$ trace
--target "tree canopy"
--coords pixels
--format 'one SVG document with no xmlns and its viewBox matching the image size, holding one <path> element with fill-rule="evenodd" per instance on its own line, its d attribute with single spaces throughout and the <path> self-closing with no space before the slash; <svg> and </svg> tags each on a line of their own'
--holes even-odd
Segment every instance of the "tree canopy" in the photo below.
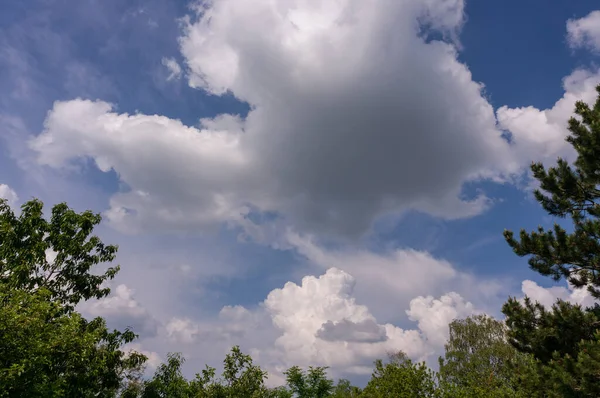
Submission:
<svg viewBox="0 0 600 398">
<path fill-rule="evenodd" d="M 75 305 L 83 300 L 105 297 L 111 290 L 101 285 L 116 274 L 118 267 L 110 268 L 98 276 L 90 272 L 95 265 L 114 260 L 116 246 L 104 245 L 98 237 L 91 236 L 94 226 L 100 222 L 100 216 L 91 212 L 77 213 L 62 203 L 54 207 L 49 222 L 42 216 L 43 203 L 33 199 L 22 206 L 20 215 L 16 216 L 5 200 L 0 202 L 0 384 L 0 396 L 47 397 L 114 397 L 126 379 L 139 372 L 146 358 L 138 353 L 121 351 L 121 347 L 135 339 L 136 335 L 131 331 L 109 331 L 103 318 L 87 320 L 74 310 Z M 48 250 L 54 251 L 55 259 L 49 259 Z"/>
</svg>

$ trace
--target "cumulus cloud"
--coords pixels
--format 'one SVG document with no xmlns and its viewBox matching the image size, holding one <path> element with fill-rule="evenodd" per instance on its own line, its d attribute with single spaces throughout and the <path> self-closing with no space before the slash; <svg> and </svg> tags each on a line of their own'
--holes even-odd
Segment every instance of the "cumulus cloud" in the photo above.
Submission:
<svg viewBox="0 0 600 398">
<path fill-rule="evenodd" d="M 173 318 L 165 326 L 167 334 L 172 340 L 184 343 L 190 343 L 194 342 L 199 331 L 199 325 L 195 323 L 189 318 Z"/>
<path fill-rule="evenodd" d="M 334 249 L 326 248 L 320 245 L 311 237 L 288 232 L 286 240 L 293 247 L 311 263 L 323 270 L 334 268 L 340 269 L 356 278 L 360 282 L 355 291 L 356 296 L 376 312 L 377 316 L 387 319 L 397 319 L 401 315 L 397 310 L 398 306 L 406 306 L 413 297 L 445 294 L 449 290 L 454 290 L 468 294 L 470 300 L 485 301 L 489 302 L 502 293 L 502 287 L 498 282 L 481 278 L 477 279 L 472 275 L 458 270 L 448 261 L 433 256 L 427 252 L 410 249 L 398 249 L 377 253 L 367 250 L 347 247 Z"/>
<path fill-rule="evenodd" d="M 300 230 L 347 236 L 362 234 L 378 216 L 414 209 L 445 218 L 469 217 L 486 210 L 491 203 L 483 194 L 474 198 L 462 197 L 463 183 L 517 171 L 518 167 L 496 124 L 493 108 L 482 95 L 482 85 L 473 81 L 469 69 L 458 61 L 455 44 L 430 39 L 429 32 L 455 36 L 464 22 L 463 0 L 394 1 L 380 0 L 368 3 L 350 0 L 323 3 L 303 0 L 252 1 L 218 0 L 197 7 L 198 14 L 187 19 L 180 42 L 191 86 L 219 96 L 227 92 L 251 106 L 246 116 L 224 115 L 202 120 L 200 128 L 185 126 L 179 121 L 159 116 L 117 114 L 109 103 L 77 100 L 56 103 L 46 119 L 45 131 L 31 143 L 42 164 L 60 168 L 81 157 L 92 157 L 102 171 L 114 170 L 130 190 L 113 196 L 107 218 L 120 229 L 180 228 L 206 226 L 243 219 L 252 210 L 277 213 Z"/>
<path fill-rule="evenodd" d="M 372 369 L 372 361 L 377 358 L 385 358 L 389 352 L 403 351 L 412 358 L 418 360 L 434 359 L 442 350 L 448 335 L 448 323 L 457 318 L 463 318 L 479 311 L 459 294 L 452 292 L 437 298 L 430 296 L 421 296 L 405 302 L 390 304 L 397 312 L 406 314 L 410 320 L 416 322 L 416 328 L 403 328 L 394 323 L 379 321 L 370 309 L 356 298 L 355 291 L 357 281 L 353 276 L 337 268 L 331 268 L 318 276 L 305 276 L 299 284 L 288 282 L 283 287 L 272 290 L 257 308 L 250 309 L 240 306 L 224 306 L 215 320 L 194 320 L 190 318 L 174 318 L 165 325 L 166 337 L 189 357 L 195 357 L 204 352 L 209 345 L 212 350 L 217 346 L 224 350 L 235 344 L 242 345 L 260 365 L 267 369 L 276 381 L 284 370 L 293 365 L 306 366 L 310 365 L 329 366 L 336 377 L 348 374 L 368 374 Z M 409 308 L 405 312 L 398 308 Z"/>
<path fill-rule="evenodd" d="M 289 282 L 282 288 L 273 290 L 267 297 L 264 304 L 275 325 L 283 334 L 275 341 L 275 346 L 281 350 L 288 361 L 302 364 L 317 363 L 336 367 L 369 363 L 373 358 L 395 349 L 402 349 L 412 356 L 424 356 L 427 352 L 427 348 L 418 331 L 405 331 L 390 324 L 382 325 L 386 338 L 375 342 L 368 342 L 340 339 L 343 335 L 351 334 L 356 324 L 367 322 L 377 322 L 366 306 L 358 304 L 352 296 L 355 280 L 352 276 L 340 270 L 333 268 L 320 277 L 306 276 L 299 285 Z M 345 325 L 351 327 L 342 331 L 338 329 L 337 339 L 322 339 L 322 327 L 328 328 L 329 322 L 336 323 L 339 329 Z"/>
<path fill-rule="evenodd" d="M 448 325 L 455 319 L 464 318 L 477 312 L 472 304 L 466 301 L 458 293 L 452 292 L 437 299 L 431 296 L 424 297 L 420 296 L 410 301 L 410 309 L 406 311 L 410 319 L 417 322 L 419 328 L 427 338 L 429 342 L 438 347 L 443 346 L 447 340 L 449 335 Z"/>
<path fill-rule="evenodd" d="M 584 17 L 579 19 L 570 19 L 567 23 L 568 42 L 572 48 L 587 48 L 597 52 L 600 52 L 600 11 L 593 11 Z"/>
<path fill-rule="evenodd" d="M 13 206 L 17 203 L 18 199 L 18 196 L 14 190 L 9 186 L 5 184 L 0 184 L 0 198 L 2 199 L 6 199 L 9 206 Z"/>
<path fill-rule="evenodd" d="M 106 319 L 109 326 L 119 329 L 131 328 L 136 333 L 143 337 L 151 337 L 157 334 L 159 323 L 134 297 L 134 291 L 125 285 L 120 283 L 116 288 L 112 289 L 111 294 L 105 298 L 93 301 L 88 301 L 81 304 L 79 309 L 83 314 L 93 317 L 102 317 Z"/>
<path fill-rule="evenodd" d="M 372 360 L 378 357 L 383 357 L 390 352 L 403 351 L 413 358 L 425 359 L 442 347 L 447 335 L 448 323 L 457 317 L 467 316 L 474 312 L 473 306 L 454 292 L 437 300 L 420 297 L 410 302 L 410 308 L 407 312 L 413 320 L 418 320 L 419 329 L 403 329 L 390 323 L 380 324 L 365 305 L 358 304 L 353 294 L 356 281 L 350 274 L 332 267 L 319 277 L 309 276 L 304 277 L 299 285 L 288 281 L 283 288 L 273 290 L 267 297 L 263 304 L 274 324 L 282 333 L 275 342 L 276 354 L 272 353 L 271 358 L 282 358 L 288 364 L 320 364 L 330 366 L 339 371 L 350 372 L 367 369 Z M 428 322 L 427 317 L 434 319 Z"/>
<path fill-rule="evenodd" d="M 575 288 L 569 284 L 567 287 L 557 286 L 546 288 L 539 286 L 536 282 L 529 280 L 522 281 L 522 292 L 533 300 L 538 302 L 548 308 L 551 308 L 554 303 L 559 299 L 586 307 L 592 306 L 597 302 L 585 288 Z"/>
<path fill-rule="evenodd" d="M 581 100 L 589 104 L 593 104 L 597 96 L 596 87 L 600 82 L 600 70 L 593 71 L 578 69 L 563 79 L 563 87 L 565 91 L 563 97 L 556 102 L 552 108 L 541 110 L 532 106 L 517 108 L 502 107 L 497 110 L 497 116 L 500 127 L 510 132 L 512 136 L 513 148 L 519 158 L 547 162 L 555 162 L 558 155 L 569 160 L 574 160 L 575 152 L 565 139 L 569 133 L 567 129 L 567 121 L 572 116 L 576 100 Z"/>
<path fill-rule="evenodd" d="M 166 67 L 169 72 L 169 76 L 167 77 L 167 81 L 180 79 L 182 72 L 181 66 L 179 64 L 174 58 L 163 58 L 162 60 L 162 64 Z"/>
</svg>

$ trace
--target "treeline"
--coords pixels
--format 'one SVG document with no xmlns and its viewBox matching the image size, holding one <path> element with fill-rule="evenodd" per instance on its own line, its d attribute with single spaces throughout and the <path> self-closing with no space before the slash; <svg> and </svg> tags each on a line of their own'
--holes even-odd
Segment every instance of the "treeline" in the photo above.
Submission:
<svg viewBox="0 0 600 398">
<path fill-rule="evenodd" d="M 370 380 L 364 389 L 354 386 L 347 380 L 342 379 L 336 383 L 328 377 L 324 367 L 310 367 L 305 370 L 295 366 L 285 371 L 286 385 L 278 388 L 265 388 L 267 374 L 252 362 L 251 357 L 243 353 L 235 346 L 223 361 L 224 370 L 220 378 L 215 377 L 215 369 L 208 367 L 191 380 L 186 380 L 181 373 L 183 358 L 179 355 L 171 355 L 166 363 L 160 366 L 151 379 L 144 381 L 139 380 L 130 382 L 122 393 L 121 397 L 200 397 L 329 398 L 425 397 L 430 398 L 471 397 L 535 397 L 554 396 L 553 386 L 548 384 L 542 369 L 533 355 L 519 352 L 507 339 L 507 329 L 504 323 L 484 315 L 479 315 L 452 322 L 450 326 L 450 338 L 445 347 L 445 355 L 439 359 L 439 372 L 434 372 L 424 363 L 414 363 L 402 352 L 390 354 L 386 361 L 377 360 Z"/>
<path fill-rule="evenodd" d="M 125 351 L 124 346 L 137 337 L 132 330 L 110 331 L 102 318 L 87 320 L 74 310 L 81 301 L 106 297 L 110 292 L 103 284 L 117 274 L 119 267 L 109 268 L 99 276 L 90 272 L 94 266 L 114 261 L 118 247 L 105 244 L 92 232 L 102 219 L 90 211 L 77 213 L 64 204 L 54 205 L 50 217 L 43 216 L 43 204 L 36 199 L 23 204 L 17 216 L 5 201 L 0 201 L 0 397 L 265 397 L 596 397 L 600 397 L 600 306 L 585 308 L 559 300 L 549 309 L 526 298 L 522 302 L 511 297 L 501 309 L 506 319 L 499 321 L 482 315 L 454 321 L 450 326 L 450 337 L 435 373 L 423 363 L 415 363 L 400 352 L 375 362 L 371 379 L 362 390 L 346 380 L 332 381 L 323 367 L 291 368 L 285 372 L 286 386 L 266 388 L 267 373 L 235 346 L 225 358 L 221 376 L 211 367 L 204 368 L 191 381 L 184 378 L 181 371 L 183 357 L 172 353 L 150 378 L 143 378 L 146 357 L 140 353 Z M 551 230 L 521 231 L 518 239 L 509 231 L 504 232 L 507 242 L 518 256 L 528 256 L 531 269 L 556 280 L 565 280 L 578 288 L 586 288 L 596 299 L 600 298 L 600 92 L 597 103 L 592 108 L 581 101 L 576 104 L 575 115 L 568 123 L 570 134 L 567 139 L 578 155 L 573 165 L 561 159 L 551 169 L 535 162 L 530 169 L 541 186 L 535 193 L 536 199 L 551 216 L 570 219 L 573 225 L 571 233 L 556 224 Z M 49 249 L 56 255 L 51 261 L 47 256 Z"/>
</svg>

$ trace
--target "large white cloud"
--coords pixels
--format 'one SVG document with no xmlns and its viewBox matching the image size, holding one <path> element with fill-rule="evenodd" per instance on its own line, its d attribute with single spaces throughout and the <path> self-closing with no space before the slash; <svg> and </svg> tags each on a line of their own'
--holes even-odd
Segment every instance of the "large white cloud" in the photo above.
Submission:
<svg viewBox="0 0 600 398">
<path fill-rule="evenodd" d="M 587 48 L 600 53 L 600 10 L 591 12 L 586 16 L 579 19 L 572 19 L 567 22 L 568 43 L 574 48 Z"/>
<path fill-rule="evenodd" d="M 435 359 L 435 354 L 440 354 L 448 335 L 448 324 L 454 319 L 468 316 L 476 312 L 472 304 L 453 291 L 437 299 L 421 296 L 395 307 L 396 311 L 407 314 L 410 319 L 417 322 L 417 328 L 405 329 L 390 323 L 380 323 L 366 305 L 360 304 L 354 294 L 356 279 L 349 274 L 336 268 L 329 268 L 322 276 L 305 276 L 299 285 L 289 281 L 282 287 L 271 291 L 259 307 L 251 311 L 243 307 L 224 307 L 215 321 L 197 321 L 187 318 L 173 318 L 166 326 L 167 334 L 173 343 L 184 344 L 186 353 L 192 351 L 200 344 L 242 344 L 253 356 L 255 360 L 273 374 L 274 380 L 278 380 L 284 370 L 293 365 L 306 366 L 330 366 L 333 375 L 368 374 L 372 369 L 372 360 L 383 357 L 392 352 L 403 351 L 412 358 L 420 360 Z"/>
<path fill-rule="evenodd" d="M 376 319 L 365 305 L 358 304 L 353 294 L 356 281 L 350 274 L 332 267 L 319 277 L 306 276 L 299 285 L 289 282 L 282 288 L 273 290 L 264 301 L 264 306 L 272 318 L 274 324 L 283 334 L 275 341 L 275 348 L 281 350 L 288 364 L 295 363 L 305 366 L 316 363 L 340 369 L 361 366 L 368 367 L 374 358 L 385 356 L 387 352 L 403 351 L 413 358 L 425 359 L 443 344 L 445 340 L 438 338 L 438 333 L 447 334 L 448 323 L 457 317 L 466 316 L 473 312 L 472 305 L 466 302 L 457 294 L 451 294 L 452 300 L 440 299 L 445 303 L 438 307 L 431 301 L 424 303 L 422 298 L 411 301 L 408 313 L 415 319 L 420 319 L 422 315 L 441 316 L 447 321 L 431 325 L 423 329 L 405 330 L 392 324 L 378 324 Z M 443 316 L 444 312 L 453 312 L 453 316 Z"/>
<path fill-rule="evenodd" d="M 32 147 L 40 152 L 39 162 L 53 166 L 69 166 L 69 160 L 83 156 L 93 156 L 98 167 L 103 171 L 116 170 L 121 180 L 130 185 L 131 190 L 111 197 L 111 208 L 106 214 L 109 222 L 123 230 L 136 230 L 140 228 L 159 227 L 166 229 L 174 225 L 181 227 L 213 224 L 235 219 L 239 214 L 243 197 L 238 196 L 238 191 L 252 194 L 247 190 L 258 189 L 259 185 L 248 172 L 249 160 L 239 147 L 239 136 L 242 130 L 234 131 L 236 126 L 241 128 L 239 120 L 226 116 L 204 122 L 209 129 L 201 130 L 185 126 L 179 121 L 160 116 L 132 115 L 120 115 L 109 112 L 111 107 L 108 103 L 77 100 L 66 102 L 57 102 L 46 120 L 46 131 L 32 142 Z"/>
<path fill-rule="evenodd" d="M 331 2 L 279 0 L 259 1 L 217 0 L 198 7 L 199 15 L 188 19 L 180 41 L 190 85 L 218 95 L 229 92 L 252 108 L 246 118 L 228 115 L 203 120 L 200 129 L 160 116 L 117 114 L 108 103 L 77 100 L 56 103 L 47 118 L 44 132 L 32 143 L 41 163 L 60 168 L 78 157 L 92 157 L 101 170 L 114 169 L 131 190 L 113 196 L 107 216 L 120 229 L 177 228 L 239 220 L 251 208 L 281 214 L 299 230 L 348 235 L 363 233 L 377 216 L 412 208 L 450 219 L 479 214 L 490 205 L 485 197 L 462 199 L 462 183 L 518 170 L 508 146 L 497 129 L 493 108 L 481 94 L 482 85 L 473 81 L 469 69 L 458 61 L 455 45 L 427 38 L 431 30 L 454 38 L 464 21 L 462 0 L 357 1 L 349 0 Z"/>
</svg>

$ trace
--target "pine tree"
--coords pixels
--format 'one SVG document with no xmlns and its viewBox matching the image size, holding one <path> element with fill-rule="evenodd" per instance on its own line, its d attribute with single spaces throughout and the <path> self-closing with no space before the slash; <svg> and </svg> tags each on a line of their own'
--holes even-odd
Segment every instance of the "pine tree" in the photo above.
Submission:
<svg viewBox="0 0 600 398">
<path fill-rule="evenodd" d="M 546 169 L 541 163 L 534 163 L 531 167 L 534 177 L 540 182 L 540 188 L 534 192 L 536 199 L 550 215 L 565 219 L 570 218 L 573 224 L 573 232 L 568 232 L 557 223 L 550 231 L 540 227 L 534 232 L 520 231 L 520 240 L 516 240 L 511 231 L 504 231 L 505 238 L 518 256 L 530 256 L 529 264 L 532 269 L 557 281 L 564 278 L 576 288 L 586 288 L 596 299 L 600 297 L 600 87 L 597 86 L 599 96 L 593 108 L 579 100 L 574 108 L 576 116 L 570 119 L 568 125 L 570 134 L 566 139 L 578 154 L 573 166 L 563 159 L 558 159 L 557 166 Z M 540 377 L 546 381 L 549 391 L 548 396 L 567 397 L 600 397 L 600 307 L 586 308 L 559 301 L 549 310 L 527 298 L 524 304 L 512 298 L 503 307 L 511 343 L 520 351 L 533 354 L 537 360 Z"/>
<path fill-rule="evenodd" d="M 508 243 L 519 256 L 532 255 L 529 261 L 530 267 L 543 275 L 550 276 L 555 280 L 565 279 L 576 287 L 587 287 L 596 299 L 600 297 L 600 135 L 600 94 L 593 108 L 581 101 L 576 102 L 575 112 L 582 120 L 572 117 L 569 121 L 570 134 L 566 139 L 574 148 L 578 155 L 573 168 L 565 159 L 558 159 L 557 166 L 546 169 L 542 163 L 534 163 L 531 167 L 534 176 L 540 183 L 541 188 L 534 192 L 536 199 L 550 215 L 562 218 L 572 218 L 574 231 L 569 233 L 557 224 L 550 230 L 539 227 L 537 232 L 529 233 L 522 229 L 520 233 L 520 241 L 515 240 L 512 231 L 505 231 L 504 235 Z M 596 89 L 600 93 L 600 86 Z"/>
</svg>

